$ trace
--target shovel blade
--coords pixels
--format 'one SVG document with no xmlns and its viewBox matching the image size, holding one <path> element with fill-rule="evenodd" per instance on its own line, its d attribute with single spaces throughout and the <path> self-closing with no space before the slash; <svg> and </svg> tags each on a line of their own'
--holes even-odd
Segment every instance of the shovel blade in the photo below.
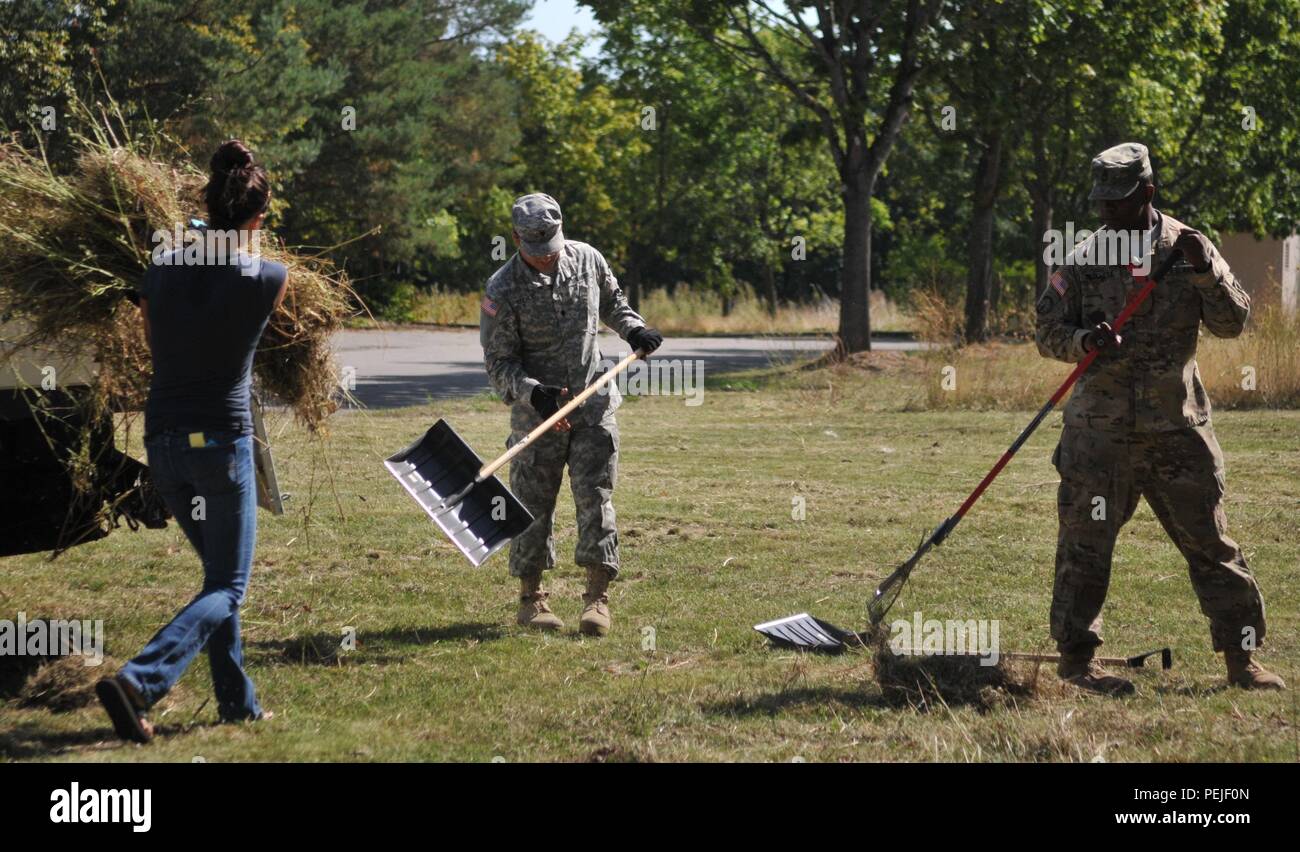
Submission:
<svg viewBox="0 0 1300 852">
<path fill-rule="evenodd" d="M 275 466 L 263 418 L 263 406 L 255 395 L 252 400 L 252 413 L 254 428 L 254 456 L 258 506 L 269 511 L 274 515 L 281 515 L 285 514 L 284 501 L 287 495 L 280 492 Z"/>
<path fill-rule="evenodd" d="M 846 640 L 851 633 L 814 617 L 807 613 L 800 613 L 795 615 L 755 625 L 754 629 L 767 637 L 776 644 L 784 647 L 833 653 L 839 653 L 847 647 Z"/>
<path fill-rule="evenodd" d="M 454 505 L 442 509 L 442 502 L 472 484 L 483 464 L 478 456 L 445 420 L 440 420 L 418 440 L 403 450 L 386 459 L 385 466 L 458 549 L 477 567 L 533 523 L 534 517 L 496 476 L 475 485 Z"/>
</svg>

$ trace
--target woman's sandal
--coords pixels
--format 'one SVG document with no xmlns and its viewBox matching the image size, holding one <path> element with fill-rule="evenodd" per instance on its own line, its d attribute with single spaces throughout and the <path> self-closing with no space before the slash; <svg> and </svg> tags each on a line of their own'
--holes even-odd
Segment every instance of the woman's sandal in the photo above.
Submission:
<svg viewBox="0 0 1300 852">
<path fill-rule="evenodd" d="M 144 715 L 144 703 L 136 688 L 118 674 L 117 676 L 101 679 L 95 686 L 96 694 L 112 722 L 116 734 L 123 739 L 141 743 L 148 743 L 154 735 L 154 727 Z"/>
</svg>

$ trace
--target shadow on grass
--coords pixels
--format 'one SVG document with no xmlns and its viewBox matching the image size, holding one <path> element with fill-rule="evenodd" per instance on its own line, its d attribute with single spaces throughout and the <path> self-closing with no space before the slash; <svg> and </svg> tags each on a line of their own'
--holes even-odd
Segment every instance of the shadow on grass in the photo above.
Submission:
<svg viewBox="0 0 1300 852">
<path fill-rule="evenodd" d="M 281 640 L 250 642 L 246 647 L 253 652 L 251 662 L 260 665 L 341 665 L 347 662 L 374 664 L 387 664 L 404 661 L 410 654 L 392 652 L 398 647 L 430 645 L 447 642 L 481 642 L 497 640 L 507 635 L 498 623 L 468 622 L 434 627 L 404 627 L 375 632 L 358 632 L 355 636 L 355 650 L 344 650 L 342 633 L 318 633 Z"/>
<path fill-rule="evenodd" d="M 703 705 L 702 709 L 708 714 L 742 717 L 766 715 L 774 716 L 784 711 L 810 705 L 825 707 L 833 705 L 857 710 L 889 708 L 893 706 L 879 691 L 862 689 L 837 689 L 826 687 L 805 687 Z"/>
<path fill-rule="evenodd" d="M 1177 685 L 1157 685 L 1152 691 L 1162 695 L 1174 695 L 1192 698 L 1205 698 L 1223 692 L 1230 688 L 1226 683 L 1220 683 L 1209 685 L 1192 683 Z"/>
<path fill-rule="evenodd" d="M 17 760 L 26 759 L 45 759 L 71 753 L 80 753 L 89 749 L 96 752 L 130 748 L 137 748 L 136 744 L 118 738 L 110 724 L 82 730 L 52 732 L 42 728 L 38 722 L 25 722 L 15 728 L 0 733 L 0 758 Z M 183 734 L 203 724 L 190 726 L 174 724 L 155 726 L 154 742 Z M 148 759 L 147 754 L 148 745 L 144 745 L 140 752 L 142 759 Z"/>
</svg>

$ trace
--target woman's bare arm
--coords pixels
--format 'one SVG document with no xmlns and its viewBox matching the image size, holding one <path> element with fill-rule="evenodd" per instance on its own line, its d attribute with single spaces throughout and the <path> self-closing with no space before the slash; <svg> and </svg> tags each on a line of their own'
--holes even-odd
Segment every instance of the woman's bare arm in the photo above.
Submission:
<svg viewBox="0 0 1300 852">
<path fill-rule="evenodd" d="M 285 297 L 287 290 L 289 274 L 286 270 L 285 278 L 278 293 L 273 306 L 273 312 L 279 308 Z"/>
</svg>

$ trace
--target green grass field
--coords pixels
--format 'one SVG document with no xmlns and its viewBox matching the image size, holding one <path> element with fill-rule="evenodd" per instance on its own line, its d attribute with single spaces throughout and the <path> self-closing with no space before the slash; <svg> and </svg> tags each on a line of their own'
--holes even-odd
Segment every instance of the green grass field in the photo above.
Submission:
<svg viewBox="0 0 1300 852">
<path fill-rule="evenodd" d="M 620 413 L 623 452 L 617 495 L 624 572 L 611 590 L 614 632 L 602 641 L 576 636 L 581 576 L 572 564 L 573 510 L 565 488 L 558 527 L 561 566 L 549 580 L 566 633 L 536 636 L 513 626 L 515 587 L 500 553 L 479 570 L 469 566 L 382 468 L 381 459 L 416 437 L 438 416 L 447 417 L 483 456 L 493 455 L 507 434 L 507 409 L 483 397 L 396 411 L 343 413 L 322 451 L 286 422 L 273 423 L 281 478 L 295 508 L 281 519 L 262 513 L 254 578 L 244 613 L 247 664 L 273 720 L 253 725 L 216 726 L 206 659 L 201 657 L 154 716 L 164 734 L 146 748 L 116 742 L 97 706 L 65 714 L 0 704 L 0 758 L 23 760 L 159 760 L 754 761 L 935 760 L 1194 761 L 1299 759 L 1300 589 L 1295 582 L 1300 520 L 1300 411 L 1233 411 L 1215 415 L 1228 466 L 1230 533 L 1241 542 L 1268 600 L 1269 644 L 1261 659 L 1293 683 L 1292 692 L 1259 695 L 1226 688 L 1183 563 L 1144 504 L 1121 537 L 1107 613 L 1107 651 L 1129 653 L 1173 645 L 1175 669 L 1137 673 L 1138 697 L 1119 702 L 1076 693 L 1043 668 L 1037 697 L 983 713 L 972 707 L 900 708 L 882 699 L 867 654 L 815 657 L 770 649 L 750 625 L 805 609 L 844 626 L 861 626 L 873 585 L 913 550 L 922 532 L 951 513 L 1028 419 L 1027 412 L 918 411 L 928 392 L 909 371 L 842 369 L 713 381 L 698 408 L 671 397 L 631 399 Z M 890 617 L 1000 619 L 1002 650 L 1051 650 L 1046 636 L 1055 536 L 1055 472 L 1048 459 L 1061 425 L 1058 414 L 1036 435 L 943 548 L 927 556 Z M 165 531 L 121 531 L 50 561 L 38 555 L 0 560 L 2 613 L 105 619 L 108 654 L 127 659 L 192 595 L 199 583 L 199 562 L 174 525 Z M 357 650 L 338 649 L 347 627 L 356 629 Z M 805 500 L 806 518 L 791 517 L 797 497 Z M 652 628 L 655 650 L 642 650 Z"/>
</svg>

